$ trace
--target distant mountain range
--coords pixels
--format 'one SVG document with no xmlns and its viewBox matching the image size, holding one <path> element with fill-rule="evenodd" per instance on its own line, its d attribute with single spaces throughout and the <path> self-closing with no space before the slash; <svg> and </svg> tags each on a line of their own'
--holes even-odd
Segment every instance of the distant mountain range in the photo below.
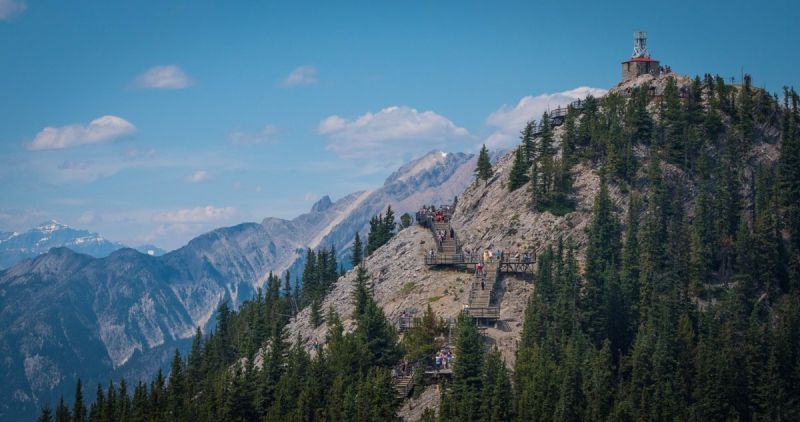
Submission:
<svg viewBox="0 0 800 422">
<path fill-rule="evenodd" d="M 95 257 L 105 257 L 117 250 L 127 247 L 126 245 L 106 239 L 96 233 L 81 229 L 73 228 L 54 220 L 50 220 L 22 233 L 10 232 L 0 232 L 0 269 L 8 268 L 20 261 L 27 258 L 32 258 L 48 252 L 51 248 L 66 247 L 76 252 L 86 254 Z M 161 255 L 166 251 L 152 245 L 145 245 L 135 248 L 144 254 Z"/>
<path fill-rule="evenodd" d="M 388 178 L 381 188 L 349 194 L 335 202 L 326 196 L 313 205 L 310 212 L 291 220 L 267 218 L 260 223 L 248 223 L 217 229 L 191 240 L 186 246 L 160 256 L 149 256 L 129 248 L 117 249 L 101 259 L 75 252 L 73 247 L 60 247 L 21 261 L 0 273 L 0 349 L 4 358 L 0 366 L 0 420 L 30 415 L 40 403 L 53 403 L 62 393 L 68 396 L 79 376 L 89 388 L 99 382 L 106 383 L 111 376 L 137 381 L 157 368 L 166 366 L 175 347 L 184 349 L 196 326 L 208 328 L 215 310 L 222 301 L 230 301 L 235 307 L 253 295 L 255 289 L 261 286 L 271 272 L 279 274 L 299 267 L 305 249 L 334 246 L 344 260 L 356 231 L 365 234 L 370 218 L 391 205 L 398 216 L 405 212 L 412 213 L 424 204 L 449 202 L 471 183 L 476 158 L 468 154 L 433 151 L 400 168 Z M 52 235 L 30 235 L 32 244 L 66 230 L 56 224 L 44 224 L 38 232 Z"/>
</svg>

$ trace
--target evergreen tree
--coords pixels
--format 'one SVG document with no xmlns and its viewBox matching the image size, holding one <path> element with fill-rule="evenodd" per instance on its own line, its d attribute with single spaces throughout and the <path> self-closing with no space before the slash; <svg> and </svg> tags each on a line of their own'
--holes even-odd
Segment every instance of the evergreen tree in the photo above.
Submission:
<svg viewBox="0 0 800 422">
<path fill-rule="evenodd" d="M 614 395 L 614 381 L 612 367 L 612 356 L 610 348 L 610 342 L 606 340 L 599 351 L 593 353 L 593 356 L 589 362 L 588 374 L 583 380 L 583 394 L 586 399 L 587 404 L 585 413 L 582 419 L 596 421 L 608 419 L 612 410 Z"/>
<path fill-rule="evenodd" d="M 37 419 L 37 422 L 52 422 L 53 418 L 51 409 L 46 405 L 41 408 L 39 416 Z"/>
<path fill-rule="evenodd" d="M 528 182 L 527 170 L 528 168 L 528 163 L 525 157 L 523 147 L 521 146 L 517 148 L 515 155 L 515 159 L 509 175 L 508 189 L 511 192 L 521 187 Z"/>
<path fill-rule="evenodd" d="M 169 419 L 176 420 L 184 416 L 187 412 L 185 400 L 187 400 L 186 393 L 186 380 L 184 372 L 184 363 L 179 350 L 176 348 L 173 358 L 169 375 L 169 382 L 167 390 L 168 411 Z"/>
<path fill-rule="evenodd" d="M 491 163 L 489 158 L 488 151 L 485 145 L 483 145 L 478 157 L 476 171 L 476 181 L 479 180 L 487 181 L 492 176 L 493 172 Z"/>
<path fill-rule="evenodd" d="M 512 401 L 512 391 L 508 373 L 500 353 L 497 349 L 494 349 L 487 354 L 485 359 L 481 381 L 482 388 L 481 395 L 480 420 L 490 422 L 497 422 L 512 420 L 512 409 L 508 406 Z"/>
<path fill-rule="evenodd" d="M 319 300 L 315 299 L 311 301 L 310 314 L 310 320 L 312 327 L 316 328 L 320 326 L 324 322 L 321 310 L 321 304 Z"/>
<path fill-rule="evenodd" d="M 587 232 L 588 238 L 585 277 L 587 281 L 585 293 L 581 305 L 581 318 L 585 330 L 594 343 L 599 346 L 610 333 L 609 322 L 620 315 L 612 315 L 609 293 L 612 282 L 616 282 L 620 259 L 620 226 L 617 219 L 613 213 L 613 208 L 605 181 L 601 178 L 600 191 L 595 200 L 592 222 Z M 614 344 L 615 349 L 621 345 Z"/>
<path fill-rule="evenodd" d="M 525 159 L 528 164 L 532 163 L 535 158 L 536 152 L 536 146 L 534 136 L 536 126 L 536 122 L 533 120 L 529 120 L 526 124 L 524 128 L 521 133 L 521 147 L 523 150 Z"/>
<path fill-rule="evenodd" d="M 55 422 L 70 422 L 72 418 L 71 413 L 64 400 L 62 395 L 59 400 L 59 404 L 56 408 L 55 417 Z"/>
<path fill-rule="evenodd" d="M 412 223 L 411 216 L 407 212 L 402 214 L 400 218 L 401 224 L 401 229 L 404 229 L 410 227 Z"/>
<path fill-rule="evenodd" d="M 75 397 L 71 414 L 71 422 L 85 422 L 87 419 L 87 410 L 83 399 L 82 386 L 80 378 L 76 382 L 75 393 Z"/>
<path fill-rule="evenodd" d="M 484 356 L 482 341 L 479 333 L 471 319 L 462 313 L 456 323 L 456 349 L 458 354 L 453 367 L 453 381 L 445 393 L 441 411 L 442 417 L 447 420 L 475 421 L 480 419 L 482 379 L 482 371 Z"/>
</svg>

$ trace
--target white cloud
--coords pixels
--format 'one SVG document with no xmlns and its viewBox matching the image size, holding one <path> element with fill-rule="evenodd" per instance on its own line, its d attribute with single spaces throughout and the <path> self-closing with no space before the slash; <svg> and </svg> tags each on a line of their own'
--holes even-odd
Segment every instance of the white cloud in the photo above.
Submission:
<svg viewBox="0 0 800 422">
<path fill-rule="evenodd" d="M 236 209 L 232 207 L 216 207 L 209 205 L 210 206 L 189 208 L 157 213 L 153 217 L 153 221 L 164 223 L 202 223 L 223 221 L 231 218 L 236 215 Z"/>
<path fill-rule="evenodd" d="M 287 78 L 280 82 L 280 86 L 287 87 L 313 84 L 317 82 L 317 71 L 316 67 L 309 65 L 302 65 L 291 71 Z"/>
<path fill-rule="evenodd" d="M 559 106 L 563 107 L 576 100 L 585 98 L 589 95 L 597 97 L 605 95 L 607 90 L 585 86 L 566 91 L 549 94 L 547 93 L 536 96 L 525 96 L 514 106 L 504 105 L 489 115 L 486 121 L 487 125 L 497 129 L 484 139 L 484 143 L 490 148 L 502 148 L 510 146 L 519 141 L 519 133 L 528 121 L 534 119 L 538 121 L 544 112 Z"/>
<path fill-rule="evenodd" d="M 8 20 L 20 14 L 26 10 L 27 6 L 24 0 L 23 1 L 13 0 L 0 0 L 0 20 Z"/>
<path fill-rule="evenodd" d="M 193 83 L 186 73 L 179 67 L 175 65 L 166 65 L 164 66 L 156 66 L 149 69 L 137 77 L 135 82 L 138 87 L 151 89 L 181 89 L 189 86 Z"/>
<path fill-rule="evenodd" d="M 432 111 L 421 111 L 405 106 L 391 106 L 374 113 L 369 112 L 350 120 L 334 115 L 321 121 L 317 132 L 328 137 L 328 149 L 345 159 L 396 159 L 402 156 L 416 156 L 437 148 L 445 148 L 448 143 L 469 137 L 468 130 L 457 126 L 447 118 Z"/>
<path fill-rule="evenodd" d="M 89 210 L 84 212 L 77 218 L 76 222 L 81 225 L 85 226 L 102 222 L 102 217 L 91 210 Z"/>
<path fill-rule="evenodd" d="M 88 144 L 99 143 L 112 140 L 136 132 L 136 126 L 121 117 L 106 115 L 93 120 L 86 126 L 75 124 L 59 127 L 47 127 L 41 130 L 31 142 L 27 143 L 27 148 L 31 150 L 63 149 Z"/>
<path fill-rule="evenodd" d="M 199 170 L 194 173 L 186 177 L 186 181 L 193 183 L 201 183 L 206 182 L 211 180 L 211 175 L 207 171 L 203 170 Z"/>
<path fill-rule="evenodd" d="M 319 197 L 319 195 L 313 192 L 308 192 L 304 194 L 304 201 L 314 201 L 318 199 Z"/>
<path fill-rule="evenodd" d="M 231 132 L 228 136 L 229 143 L 236 145 L 248 145 L 273 144 L 277 142 L 278 129 L 275 125 L 269 124 L 259 131 L 255 132 L 237 131 Z"/>
</svg>

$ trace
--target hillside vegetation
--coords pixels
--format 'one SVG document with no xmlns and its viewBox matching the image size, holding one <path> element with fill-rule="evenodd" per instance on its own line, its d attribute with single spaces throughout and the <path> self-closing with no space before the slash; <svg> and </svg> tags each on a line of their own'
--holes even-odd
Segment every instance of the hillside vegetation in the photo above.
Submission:
<svg viewBox="0 0 800 422">
<path fill-rule="evenodd" d="M 404 356 L 411 359 L 430 349 L 445 330 L 437 317 L 454 317 L 453 338 L 456 356 L 451 382 L 441 384 L 441 403 L 418 415 L 424 420 L 456 421 L 800 419 L 800 113 L 797 93 L 787 89 L 780 100 L 750 85 L 730 86 L 718 77 L 689 79 L 669 75 L 613 90 L 604 98 L 588 98 L 580 109 L 570 108 L 563 125 L 552 131 L 547 115 L 524 130 L 520 147 L 503 158 L 460 197 L 452 221 L 468 248 L 495 246 L 538 253 L 533 292 L 513 290 L 518 280 L 506 278 L 500 306 L 509 308 L 510 295 L 528 302 L 512 342 L 491 341 L 495 328 L 482 332 L 458 310 L 468 281 L 462 272 L 431 272 L 420 263 L 431 235 L 418 227 L 406 228 L 371 253 L 361 266 L 330 284 L 327 280 L 313 295 L 317 314 L 292 307 L 292 292 L 280 292 L 281 279 L 270 275 L 264 291 L 233 313 L 224 305 L 218 313 L 216 332 L 198 336 L 187 358 L 176 354 L 168 380 L 159 372 L 150 385 L 136 385 L 132 400 L 122 382 L 99 390 L 91 410 L 81 405 L 84 391 L 71 409 L 61 404 L 54 413 L 93 420 L 394 420 L 398 407 L 390 370 Z M 411 305 L 422 315 L 400 341 L 390 319 Z M 658 97 L 651 96 L 647 83 L 660 84 Z M 513 366 L 502 354 L 514 348 Z M 302 278 L 315 279 L 313 266 Z M 506 309 L 500 318 L 514 321 Z"/>
</svg>

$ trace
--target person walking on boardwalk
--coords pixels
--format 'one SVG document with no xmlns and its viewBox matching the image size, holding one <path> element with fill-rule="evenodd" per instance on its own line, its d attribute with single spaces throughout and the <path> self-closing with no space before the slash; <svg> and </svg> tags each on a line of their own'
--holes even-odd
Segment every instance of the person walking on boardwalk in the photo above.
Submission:
<svg viewBox="0 0 800 422">
<path fill-rule="evenodd" d="M 484 279 L 481 279 L 481 289 L 484 290 L 485 290 L 485 283 Z"/>
</svg>

